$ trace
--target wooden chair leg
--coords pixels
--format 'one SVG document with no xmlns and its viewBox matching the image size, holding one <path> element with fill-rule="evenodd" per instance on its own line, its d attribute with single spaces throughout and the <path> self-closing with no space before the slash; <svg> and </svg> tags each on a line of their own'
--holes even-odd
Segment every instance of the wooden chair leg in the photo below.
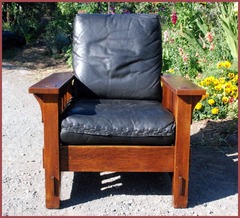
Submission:
<svg viewBox="0 0 240 218">
<path fill-rule="evenodd" d="M 55 209 L 60 207 L 60 179 L 58 179 L 55 177 L 50 175 L 46 169 L 45 174 L 45 182 L 46 200 L 46 207 L 49 209 Z"/>
<path fill-rule="evenodd" d="M 175 112 L 176 123 L 177 123 L 176 127 L 175 150 L 173 179 L 172 184 L 173 184 L 172 188 L 173 194 L 173 203 L 175 208 L 186 208 L 188 204 L 188 190 L 189 174 L 190 152 L 190 129 L 192 109 L 192 99 L 190 99 L 186 96 L 181 96 L 175 98 L 178 107 Z"/>
<path fill-rule="evenodd" d="M 173 195 L 173 206 L 176 208 L 187 208 L 188 204 L 188 175 L 187 177 L 179 176 L 177 172 L 176 175 L 173 175 Z"/>
<path fill-rule="evenodd" d="M 59 162 L 55 152 L 52 152 L 51 150 L 45 148 L 49 147 L 49 143 L 47 146 L 46 144 L 43 150 L 43 166 L 45 170 L 45 189 L 46 203 L 46 207 L 49 209 L 55 209 L 60 207 L 60 193 L 61 175 L 59 166 Z M 55 157 L 55 162 L 54 159 L 54 155 Z M 46 141 L 45 139 L 45 143 L 47 143 Z"/>
<path fill-rule="evenodd" d="M 44 136 L 44 158 L 45 178 L 46 200 L 46 207 L 50 209 L 56 208 L 60 208 L 60 182 L 61 178 L 60 174 L 59 143 L 59 125 L 58 110 L 59 112 L 58 95 L 49 95 L 44 97 Z"/>
<path fill-rule="evenodd" d="M 177 208 L 186 208 L 188 204 L 188 191 L 189 175 L 190 155 L 190 135 L 189 137 L 185 137 L 185 140 L 182 140 L 182 145 L 181 143 L 180 145 L 181 141 L 177 142 L 176 143 L 175 155 L 174 162 L 174 168 L 172 184 L 173 202 L 174 207 Z"/>
</svg>

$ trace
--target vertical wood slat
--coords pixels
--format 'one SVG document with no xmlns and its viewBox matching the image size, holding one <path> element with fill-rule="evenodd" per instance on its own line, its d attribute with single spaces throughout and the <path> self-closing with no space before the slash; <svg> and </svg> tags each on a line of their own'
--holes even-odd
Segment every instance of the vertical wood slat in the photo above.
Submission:
<svg viewBox="0 0 240 218">
<path fill-rule="evenodd" d="M 169 108 L 169 102 L 170 102 L 169 98 L 170 90 L 166 88 L 168 87 L 165 86 L 165 84 L 163 84 L 162 89 L 162 104 L 165 108 Z"/>
<path fill-rule="evenodd" d="M 71 90 L 72 92 L 71 87 L 71 86 L 69 87 L 68 85 L 62 92 L 60 96 L 60 103 L 61 101 L 60 109 L 60 113 L 64 110 L 68 102 L 72 97 Z"/>
</svg>

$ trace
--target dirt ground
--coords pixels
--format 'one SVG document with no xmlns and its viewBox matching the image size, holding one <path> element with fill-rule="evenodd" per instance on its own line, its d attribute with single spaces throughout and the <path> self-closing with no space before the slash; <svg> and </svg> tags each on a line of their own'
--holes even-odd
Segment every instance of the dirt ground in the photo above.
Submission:
<svg viewBox="0 0 240 218">
<path fill-rule="evenodd" d="M 43 130 L 39 105 L 32 95 L 28 94 L 28 87 L 50 74 L 56 72 L 69 72 L 73 71 L 65 64 L 64 58 L 54 59 L 48 55 L 44 46 L 27 45 L 23 50 L 13 50 L 3 53 L 2 70 L 3 100 L 2 104 L 3 114 L 2 137 L 3 141 L 2 148 L 3 157 L 2 162 L 2 216 L 17 216 L 21 215 L 40 216 L 80 215 L 119 216 L 139 216 L 143 215 L 150 216 L 225 216 L 238 215 L 238 174 L 237 119 L 227 119 L 219 121 L 205 120 L 193 123 L 191 127 L 191 160 L 189 190 L 189 207 L 185 209 L 174 209 L 172 205 L 170 175 L 163 173 L 118 173 L 114 172 L 88 173 L 62 173 L 61 210 L 49 210 L 45 208 L 44 197 L 44 171 L 42 167 L 42 156 Z"/>
</svg>

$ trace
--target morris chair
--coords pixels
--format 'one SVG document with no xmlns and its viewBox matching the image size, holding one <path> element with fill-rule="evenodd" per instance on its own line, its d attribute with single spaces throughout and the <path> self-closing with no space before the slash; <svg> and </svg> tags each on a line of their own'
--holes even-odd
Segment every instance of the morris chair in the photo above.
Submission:
<svg viewBox="0 0 240 218">
<path fill-rule="evenodd" d="M 161 29 L 158 16 L 153 14 L 125 14 L 117 15 L 77 14 L 74 22 L 73 45 L 73 65 L 74 73 L 59 73 L 53 74 L 39 82 L 29 88 L 29 92 L 34 94 L 40 105 L 42 113 L 42 120 L 44 124 L 43 166 L 45 170 L 46 208 L 60 208 L 60 202 L 61 171 L 88 172 L 169 172 L 172 176 L 172 185 L 173 205 L 177 208 L 187 208 L 188 200 L 189 166 L 190 154 L 190 127 L 193 109 L 205 91 L 185 78 L 178 76 L 161 74 L 162 58 Z"/>
</svg>

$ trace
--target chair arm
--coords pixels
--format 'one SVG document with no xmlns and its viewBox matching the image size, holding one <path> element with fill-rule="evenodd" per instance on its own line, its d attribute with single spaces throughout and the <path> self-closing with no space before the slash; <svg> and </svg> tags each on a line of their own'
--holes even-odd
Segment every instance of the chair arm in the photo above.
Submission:
<svg viewBox="0 0 240 218">
<path fill-rule="evenodd" d="M 64 109 L 68 101 L 71 99 L 72 95 L 72 84 L 75 78 L 73 74 L 71 73 L 56 73 L 49 76 L 44 79 L 33 85 L 29 88 L 29 93 L 33 94 L 37 100 L 40 106 L 42 114 L 42 121 L 46 120 L 47 113 L 48 114 L 49 114 L 49 110 L 54 108 L 54 110 L 53 114 L 57 114 L 61 113 Z"/>
<path fill-rule="evenodd" d="M 202 88 L 198 86 L 189 80 L 183 77 L 176 75 L 163 75 L 161 78 L 162 83 L 166 86 L 175 94 L 179 96 L 182 95 L 190 95 L 194 96 L 199 95 L 203 95 L 206 93 L 205 89 Z"/>
<path fill-rule="evenodd" d="M 189 80 L 183 77 L 176 75 L 164 75 L 161 77 L 161 81 L 163 84 L 162 105 L 172 112 L 177 117 L 176 121 L 177 121 L 179 117 L 183 117 L 182 114 L 187 113 L 191 115 L 196 104 L 200 101 L 202 96 L 206 93 L 206 90 L 198 86 Z M 185 122 L 190 124 L 191 120 L 190 122 L 191 116 L 189 120 Z"/>
<path fill-rule="evenodd" d="M 70 84 L 71 84 L 74 77 L 75 76 L 71 73 L 56 73 L 47 77 L 39 82 L 35 84 L 29 88 L 29 93 L 38 94 L 61 94 L 62 90 L 63 90 Z"/>
</svg>

